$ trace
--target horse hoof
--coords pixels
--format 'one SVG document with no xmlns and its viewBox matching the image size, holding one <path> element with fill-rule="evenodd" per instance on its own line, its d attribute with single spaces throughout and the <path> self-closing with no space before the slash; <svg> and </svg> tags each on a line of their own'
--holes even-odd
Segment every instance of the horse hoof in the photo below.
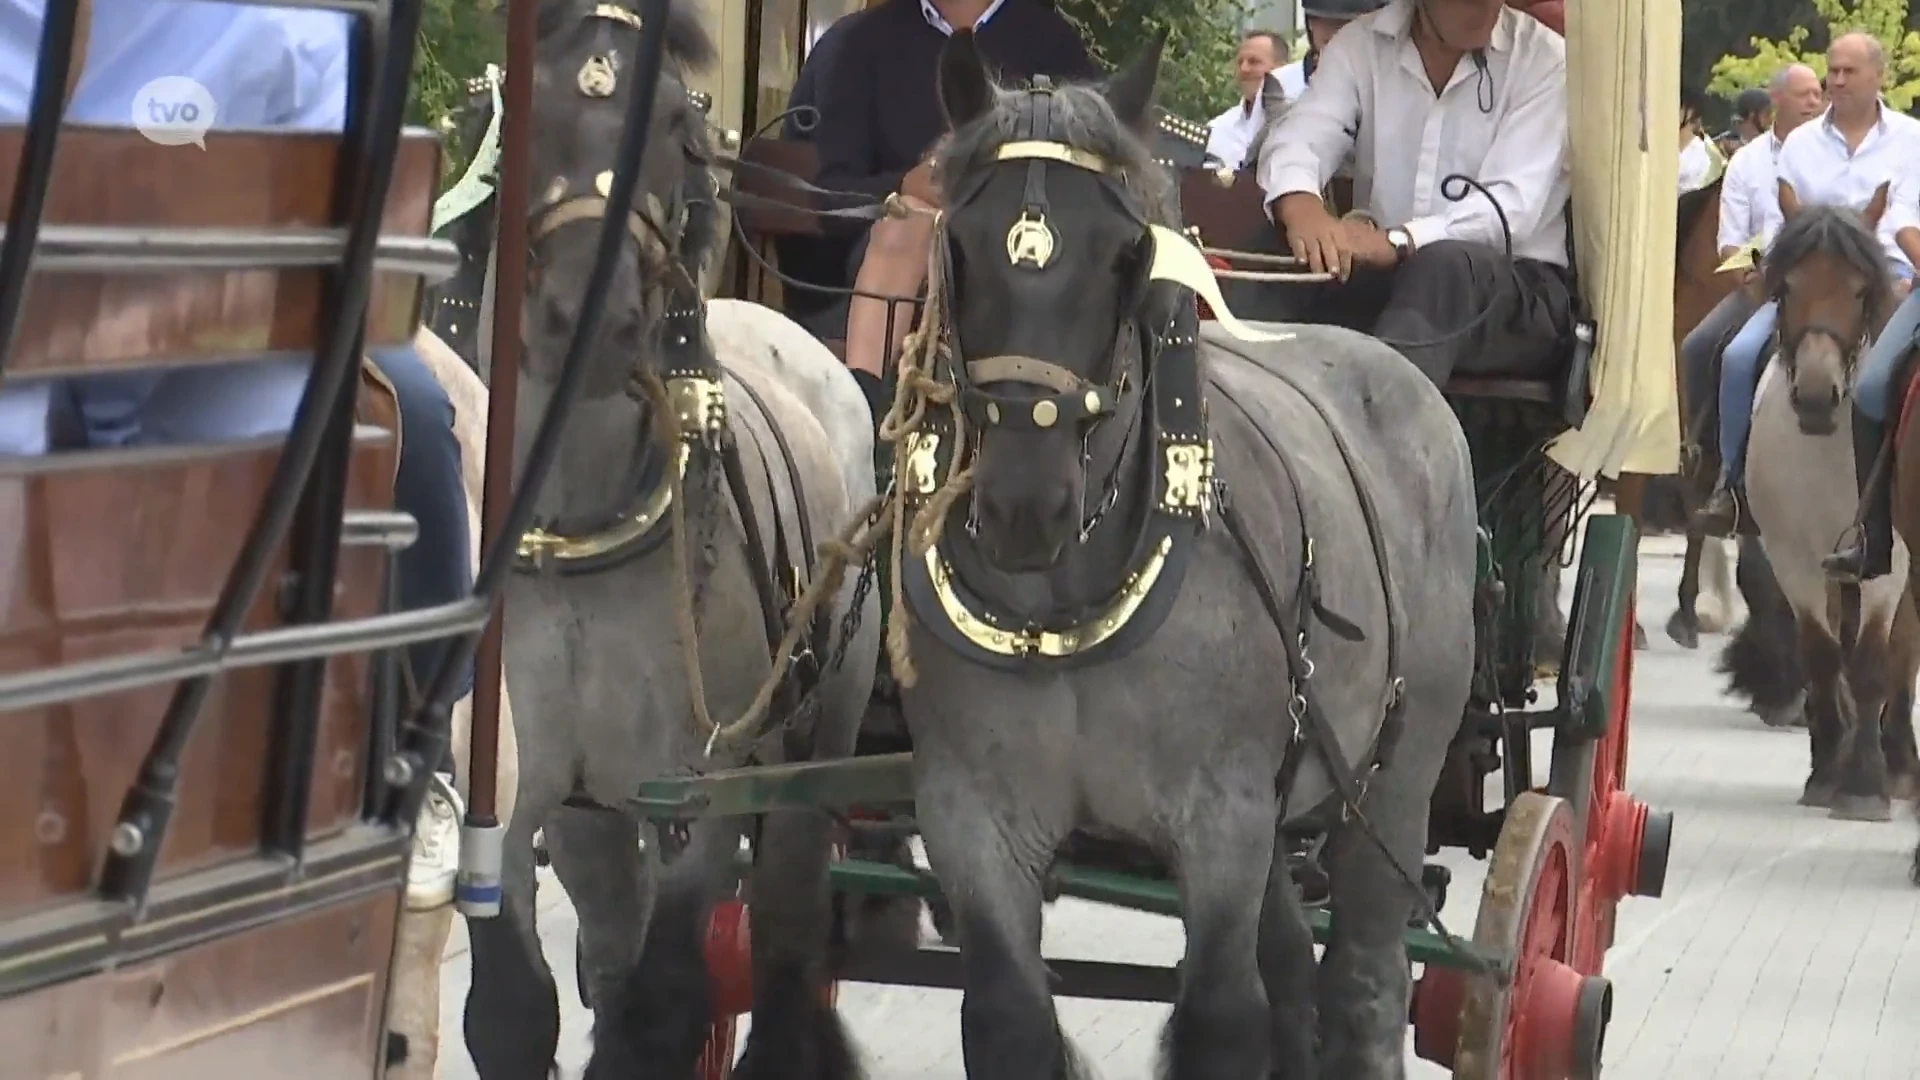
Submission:
<svg viewBox="0 0 1920 1080">
<path fill-rule="evenodd" d="M 1637 651 L 1645 651 L 1648 647 L 1648 639 L 1643 627 L 1636 619 L 1634 627 L 1634 649 Z"/>
<path fill-rule="evenodd" d="M 1685 649 L 1693 650 L 1698 648 L 1699 640 L 1699 632 L 1697 626 L 1677 610 L 1666 624 L 1666 632 L 1670 639 Z M 1636 649 L 1645 649 L 1644 634 L 1636 626 Z"/>
<path fill-rule="evenodd" d="M 1819 808 L 1829 808 L 1834 805 L 1838 789 L 1832 784 L 1816 784 L 1810 781 L 1804 788 L 1798 802 L 1800 806 Z"/>
<path fill-rule="evenodd" d="M 1806 727 L 1805 708 L 1806 696 L 1803 690 L 1791 702 L 1773 708 L 1755 710 L 1766 726 L 1776 728 Z"/>
<path fill-rule="evenodd" d="M 1880 796 L 1852 795 L 1839 795 L 1833 800 L 1829 813 L 1830 817 L 1837 820 L 1872 822 L 1887 822 L 1891 820 L 1891 804 L 1888 798 Z"/>
</svg>

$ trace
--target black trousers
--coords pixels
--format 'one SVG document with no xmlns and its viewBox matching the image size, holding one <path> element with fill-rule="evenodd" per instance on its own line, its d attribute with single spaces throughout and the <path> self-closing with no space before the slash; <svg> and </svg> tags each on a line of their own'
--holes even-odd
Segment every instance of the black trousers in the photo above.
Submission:
<svg viewBox="0 0 1920 1080">
<path fill-rule="evenodd" d="M 1457 241 L 1442 241 L 1420 249 L 1398 267 L 1382 270 L 1357 267 L 1349 281 L 1313 286 L 1287 286 L 1268 290 L 1284 311 L 1262 311 L 1259 317 L 1288 321 L 1339 325 L 1375 335 L 1396 347 L 1440 387 L 1454 374 L 1548 380 L 1558 376 L 1567 360 L 1576 322 L 1571 275 L 1565 268 L 1533 260 L 1512 258 L 1490 245 Z"/>
</svg>

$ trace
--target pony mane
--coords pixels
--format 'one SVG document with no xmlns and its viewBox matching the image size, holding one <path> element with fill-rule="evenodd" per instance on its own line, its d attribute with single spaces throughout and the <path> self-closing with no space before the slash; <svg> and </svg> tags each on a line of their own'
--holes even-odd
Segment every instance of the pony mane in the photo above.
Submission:
<svg viewBox="0 0 1920 1080">
<path fill-rule="evenodd" d="M 1136 199 L 1150 223 L 1173 226 L 1178 224 L 1177 189 L 1171 171 L 1156 163 L 1146 142 L 1120 121 L 1098 86 L 1086 84 L 1057 85 L 1050 101 L 1050 120 L 1058 142 L 1095 155 L 1114 165 L 1120 186 Z M 1032 112 L 1032 98 L 1025 88 L 1006 89 L 996 81 L 993 88 L 994 104 L 988 113 L 948 135 L 935 154 L 936 175 L 955 178 L 993 166 L 998 148 L 1016 139 Z"/>
<path fill-rule="evenodd" d="M 1812 254 L 1826 254 L 1840 259 L 1865 277 L 1869 285 L 1868 325 L 1879 325 L 1888 314 L 1892 296 L 1892 280 L 1883 246 L 1873 231 L 1866 226 L 1858 211 L 1842 206 L 1808 203 L 1783 226 L 1765 260 L 1765 284 L 1770 295 L 1781 295 L 1793 267 Z"/>
</svg>

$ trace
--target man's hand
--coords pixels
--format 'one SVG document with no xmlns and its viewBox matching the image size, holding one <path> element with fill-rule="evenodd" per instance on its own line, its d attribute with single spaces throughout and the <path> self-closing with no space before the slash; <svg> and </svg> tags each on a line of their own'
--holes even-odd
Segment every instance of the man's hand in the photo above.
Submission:
<svg viewBox="0 0 1920 1080">
<path fill-rule="evenodd" d="M 901 183 L 900 194 L 908 199 L 917 201 L 930 207 L 937 208 L 942 205 L 940 193 L 932 178 L 931 165 L 927 162 L 923 162 L 906 173 Z"/>
<path fill-rule="evenodd" d="M 1354 262 L 1359 265 L 1380 269 L 1391 269 L 1399 263 L 1399 253 L 1378 227 L 1369 222 L 1358 220 L 1343 221 L 1347 234 L 1346 240 Z"/>
<path fill-rule="evenodd" d="M 1283 228 L 1293 255 L 1316 273 L 1330 273 L 1343 282 L 1350 276 L 1353 263 L 1353 253 L 1346 224 L 1332 216 L 1318 197 L 1308 193 L 1294 193 L 1281 197 L 1275 209 L 1275 216 Z"/>
</svg>

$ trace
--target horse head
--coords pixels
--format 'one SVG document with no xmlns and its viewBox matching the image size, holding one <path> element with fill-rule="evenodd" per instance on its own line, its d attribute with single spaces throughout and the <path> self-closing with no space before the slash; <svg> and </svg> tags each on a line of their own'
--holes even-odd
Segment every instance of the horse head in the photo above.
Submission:
<svg viewBox="0 0 1920 1080">
<path fill-rule="evenodd" d="M 1790 381 L 1790 399 L 1802 432 L 1811 435 L 1831 434 L 1837 427 L 1838 410 L 1848 395 L 1859 357 L 1893 310 L 1892 284 L 1883 248 L 1875 231 L 1888 203 L 1889 184 L 1881 184 L 1865 210 L 1800 202 L 1789 187 L 1782 187 L 1782 207 L 1786 220 L 1766 259 L 1766 284 L 1769 295 L 1778 303 L 1778 356 Z"/>
<path fill-rule="evenodd" d="M 1141 411 L 1153 340 L 1171 321 L 1182 296 L 1176 288 L 1154 282 L 1156 243 L 1185 243 L 1164 228 L 1178 222 L 1177 193 L 1169 173 L 1153 162 L 1147 144 L 1163 39 L 1103 86 L 1058 85 L 1037 78 L 1033 87 L 1008 91 L 995 84 L 968 33 L 956 34 L 941 55 L 939 95 L 953 133 L 936 162 L 947 206 L 936 241 L 937 289 L 947 290 L 951 317 L 947 330 L 959 407 L 975 437 L 973 533 L 983 557 L 1004 573 L 1032 573 L 1053 568 L 1111 500 Z"/>
<path fill-rule="evenodd" d="M 534 79 L 528 215 L 529 268 L 522 325 L 527 371 L 540 381 L 555 380 L 579 316 L 613 176 L 611 171 L 635 77 L 641 17 L 624 4 L 602 0 L 545 0 L 541 7 Z M 718 243 L 711 150 L 703 117 L 691 103 L 685 82 L 690 73 L 710 66 L 716 54 L 712 40 L 688 4 L 671 8 L 660 84 L 654 99 L 650 138 L 620 260 L 614 272 L 598 355 L 613 360 L 590 368 L 583 393 L 589 401 L 623 392 L 668 312 L 699 305 L 698 279 Z"/>
</svg>

